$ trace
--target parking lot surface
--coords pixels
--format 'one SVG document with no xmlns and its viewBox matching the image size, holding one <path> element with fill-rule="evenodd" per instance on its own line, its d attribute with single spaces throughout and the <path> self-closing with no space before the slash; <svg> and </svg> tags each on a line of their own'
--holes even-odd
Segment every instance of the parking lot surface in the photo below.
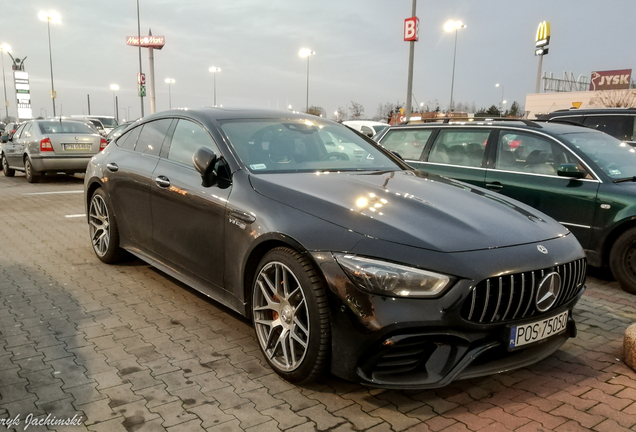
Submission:
<svg viewBox="0 0 636 432">
<path fill-rule="evenodd" d="M 47 177 L 39 184 L 28 184 L 21 173 L 10 179 L 0 175 L 0 430 L 117 431 L 332 431 L 636 431 L 636 373 L 624 364 L 622 344 L 625 329 L 636 321 L 636 296 L 625 293 L 603 272 L 588 278 L 588 289 L 574 311 L 579 333 L 554 355 L 531 367 L 488 377 L 456 382 L 442 389 L 415 391 L 375 390 L 327 376 L 317 384 L 297 386 L 285 382 L 270 370 L 261 354 L 250 322 L 137 259 L 114 267 L 99 262 L 91 248 L 85 216 L 81 177 Z"/>
</svg>

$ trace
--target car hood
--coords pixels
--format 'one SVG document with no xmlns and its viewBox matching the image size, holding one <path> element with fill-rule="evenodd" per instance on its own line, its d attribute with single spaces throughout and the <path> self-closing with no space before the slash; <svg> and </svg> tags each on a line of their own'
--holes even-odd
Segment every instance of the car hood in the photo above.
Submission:
<svg viewBox="0 0 636 432">
<path fill-rule="evenodd" d="M 410 246 L 444 252 L 469 251 L 531 243 L 564 236 L 570 233 L 567 229 L 543 214 L 527 206 L 481 189 L 450 179 L 417 171 L 397 171 L 370 173 L 303 173 L 273 174 L 250 176 L 251 185 L 259 193 L 271 199 L 364 235 Z"/>
</svg>

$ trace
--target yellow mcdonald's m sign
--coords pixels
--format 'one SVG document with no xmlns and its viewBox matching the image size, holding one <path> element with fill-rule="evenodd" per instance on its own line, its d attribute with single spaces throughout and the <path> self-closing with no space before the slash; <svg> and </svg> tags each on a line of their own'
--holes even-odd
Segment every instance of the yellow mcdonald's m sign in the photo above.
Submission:
<svg viewBox="0 0 636 432">
<path fill-rule="evenodd" d="M 536 41 L 536 47 L 540 47 L 548 45 L 550 40 L 550 22 L 545 21 L 540 23 L 537 30 Z"/>
</svg>

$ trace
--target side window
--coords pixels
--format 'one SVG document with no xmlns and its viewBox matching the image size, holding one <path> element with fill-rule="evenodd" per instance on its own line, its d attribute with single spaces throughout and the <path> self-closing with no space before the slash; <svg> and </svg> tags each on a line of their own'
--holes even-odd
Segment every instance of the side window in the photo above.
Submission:
<svg viewBox="0 0 636 432">
<path fill-rule="evenodd" d="M 428 160 L 429 162 L 442 163 L 459 166 L 476 167 L 481 167 L 484 156 L 485 148 L 490 134 L 490 130 L 470 130 L 442 129 L 436 139 L 431 149 Z"/>
<path fill-rule="evenodd" d="M 116 145 L 122 148 L 129 150 L 134 150 L 140 133 L 143 127 L 137 127 L 124 134 L 122 134 L 116 142 Z"/>
<path fill-rule="evenodd" d="M 591 128 L 593 128 L 606 133 L 620 140 L 627 141 L 633 140 L 634 128 L 634 121 L 632 116 L 616 115 L 601 115 L 597 116 L 589 116 L 585 118 L 583 124 Z"/>
<path fill-rule="evenodd" d="M 210 136 L 204 128 L 193 122 L 185 120 L 179 120 L 175 129 L 172 139 L 168 155 L 168 159 L 173 161 L 182 163 L 192 167 L 193 165 L 192 159 L 195 151 L 201 147 L 206 147 L 211 149 L 218 155 L 220 155 L 218 148 Z"/>
<path fill-rule="evenodd" d="M 363 125 L 361 127 L 361 132 L 369 137 L 374 135 L 374 131 L 370 127 Z"/>
<path fill-rule="evenodd" d="M 155 156 L 159 156 L 162 145 L 168 130 L 173 120 L 171 119 L 162 119 L 144 124 L 143 126 L 135 147 L 135 151 L 146 154 Z"/>
<path fill-rule="evenodd" d="M 433 129 L 418 130 L 416 129 L 395 129 L 389 131 L 382 140 L 381 145 L 387 149 L 398 153 L 406 160 L 420 160 L 422 152 L 429 138 L 433 131 Z"/>
<path fill-rule="evenodd" d="M 24 128 L 22 133 L 21 138 L 30 138 L 32 135 L 31 131 L 33 126 L 33 123 L 27 123 Z"/>
<path fill-rule="evenodd" d="M 21 134 L 25 127 L 25 124 L 19 126 L 17 130 L 14 132 L 13 137 L 15 139 L 19 138 Z"/>
<path fill-rule="evenodd" d="M 502 131 L 499 137 L 495 165 L 494 169 L 540 174 L 557 175 L 558 166 L 564 163 L 574 163 L 578 164 L 578 160 L 569 152 L 557 143 L 550 141 L 541 136 L 515 131 Z M 582 169 L 583 165 L 578 165 Z"/>
</svg>

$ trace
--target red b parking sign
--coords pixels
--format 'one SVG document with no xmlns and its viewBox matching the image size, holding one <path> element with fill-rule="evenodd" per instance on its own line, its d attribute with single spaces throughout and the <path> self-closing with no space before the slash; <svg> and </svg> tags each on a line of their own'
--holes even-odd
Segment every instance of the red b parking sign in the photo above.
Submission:
<svg viewBox="0 0 636 432">
<path fill-rule="evenodd" d="M 406 18 L 404 24 L 404 41 L 418 41 L 419 25 L 419 19 L 416 17 Z"/>
</svg>

